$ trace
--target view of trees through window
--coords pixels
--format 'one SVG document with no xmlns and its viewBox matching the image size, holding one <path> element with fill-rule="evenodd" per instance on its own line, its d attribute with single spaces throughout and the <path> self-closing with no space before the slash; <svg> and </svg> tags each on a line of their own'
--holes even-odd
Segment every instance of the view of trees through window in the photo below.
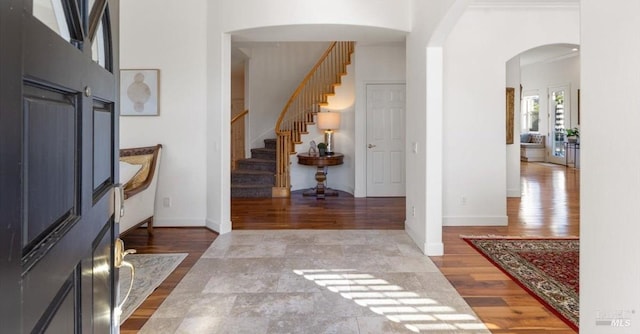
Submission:
<svg viewBox="0 0 640 334">
<path fill-rule="evenodd" d="M 565 91 L 561 89 L 552 91 L 551 97 L 553 101 L 554 105 L 553 112 L 554 110 L 553 117 L 554 131 L 553 135 L 554 141 L 552 142 L 553 146 L 553 155 L 556 157 L 565 157 L 565 149 L 564 145 L 565 137 Z"/>
<path fill-rule="evenodd" d="M 539 95 L 532 95 L 530 96 L 524 96 L 522 104 L 522 108 L 521 127 L 522 132 L 539 132 Z"/>
</svg>

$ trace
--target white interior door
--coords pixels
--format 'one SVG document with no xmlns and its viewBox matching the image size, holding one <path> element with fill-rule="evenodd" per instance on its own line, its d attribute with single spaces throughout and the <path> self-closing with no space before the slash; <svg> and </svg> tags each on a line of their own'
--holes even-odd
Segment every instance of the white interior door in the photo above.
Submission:
<svg viewBox="0 0 640 334">
<path fill-rule="evenodd" d="M 405 196 L 405 84 L 369 84 L 366 89 L 367 103 L 367 196 L 372 197 L 399 196 Z"/>
<path fill-rule="evenodd" d="M 547 150 L 548 148 L 548 162 L 559 164 L 566 164 L 565 151 L 565 141 L 566 135 L 565 131 L 569 126 L 570 107 L 569 102 L 569 86 L 549 87 L 548 97 L 549 95 L 549 134 Z"/>
</svg>

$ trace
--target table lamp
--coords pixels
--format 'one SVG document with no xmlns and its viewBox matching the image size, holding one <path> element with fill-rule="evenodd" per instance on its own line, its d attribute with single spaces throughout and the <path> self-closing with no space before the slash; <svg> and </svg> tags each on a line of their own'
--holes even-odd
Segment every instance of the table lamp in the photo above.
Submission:
<svg viewBox="0 0 640 334">
<path fill-rule="evenodd" d="M 333 131 L 339 128 L 340 122 L 340 114 L 336 112 L 319 112 L 317 115 L 317 127 L 320 129 L 325 130 L 324 134 L 325 142 L 326 146 L 327 144 L 326 153 L 328 155 L 334 155 L 332 142 L 333 140 Z"/>
</svg>

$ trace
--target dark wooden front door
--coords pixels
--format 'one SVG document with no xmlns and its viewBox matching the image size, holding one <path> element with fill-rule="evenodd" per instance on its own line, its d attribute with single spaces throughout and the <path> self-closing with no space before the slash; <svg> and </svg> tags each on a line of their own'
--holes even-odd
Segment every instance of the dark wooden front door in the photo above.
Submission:
<svg viewBox="0 0 640 334">
<path fill-rule="evenodd" d="M 114 185 L 117 179 L 118 123 L 116 108 L 117 39 L 112 28 L 117 26 L 118 1 L 90 0 L 11 0 L 0 3 L 0 290 L 0 333 L 108 333 L 114 331 L 115 277 L 113 258 L 114 239 L 118 233 L 114 218 Z"/>
</svg>

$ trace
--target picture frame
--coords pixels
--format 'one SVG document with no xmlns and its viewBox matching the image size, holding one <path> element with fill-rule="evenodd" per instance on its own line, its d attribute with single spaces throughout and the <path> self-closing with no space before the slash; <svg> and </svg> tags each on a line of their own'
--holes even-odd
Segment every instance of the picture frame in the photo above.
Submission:
<svg viewBox="0 0 640 334">
<path fill-rule="evenodd" d="M 120 116 L 159 116 L 159 69 L 124 69 L 120 71 Z"/>
<path fill-rule="evenodd" d="M 506 90 L 506 145 L 514 144 L 514 122 L 515 104 L 514 106 L 515 100 L 515 89 L 511 87 L 507 87 Z"/>
</svg>

